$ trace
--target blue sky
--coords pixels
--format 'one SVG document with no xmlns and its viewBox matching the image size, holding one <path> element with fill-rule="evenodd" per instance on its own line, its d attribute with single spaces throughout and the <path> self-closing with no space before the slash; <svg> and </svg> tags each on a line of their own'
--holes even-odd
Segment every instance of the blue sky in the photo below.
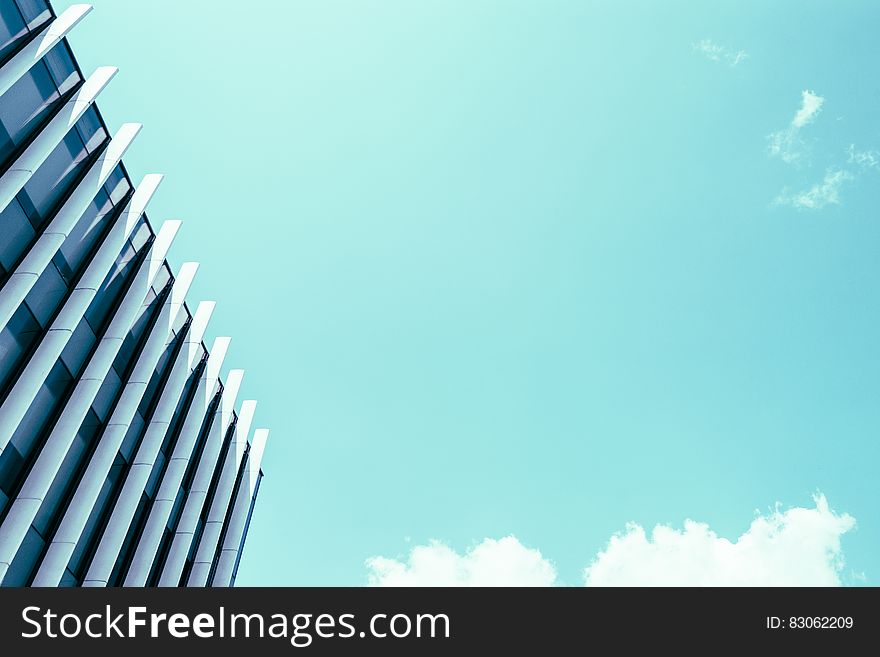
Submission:
<svg viewBox="0 0 880 657">
<path fill-rule="evenodd" d="M 880 87 L 865 70 L 878 56 L 879 8 L 867 2 L 626 3 L 458 1 L 126 2 L 93 0 L 94 9 L 70 39 L 84 72 L 109 63 L 121 69 L 98 103 L 112 130 L 128 120 L 146 124 L 125 160 L 135 182 L 150 171 L 167 174 L 148 214 L 185 220 L 170 259 L 202 262 L 191 297 L 218 300 L 210 335 L 234 336 L 227 363 L 247 370 L 242 394 L 259 400 L 256 424 L 271 427 L 263 485 L 239 574 L 240 585 L 355 585 L 367 583 L 370 557 L 405 558 L 410 549 L 436 539 L 458 552 L 510 534 L 551 561 L 562 583 L 580 584 L 582 568 L 628 523 L 681 525 L 690 517 L 733 541 L 774 505 L 809 507 L 817 490 L 857 524 L 842 537 L 842 582 L 879 584 L 880 343 L 878 339 Z"/>
</svg>

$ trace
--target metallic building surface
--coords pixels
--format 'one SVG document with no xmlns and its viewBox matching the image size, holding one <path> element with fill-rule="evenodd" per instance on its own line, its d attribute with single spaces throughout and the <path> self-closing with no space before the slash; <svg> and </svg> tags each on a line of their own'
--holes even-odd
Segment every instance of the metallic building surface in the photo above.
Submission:
<svg viewBox="0 0 880 657">
<path fill-rule="evenodd" d="M 89 5 L 73 5 L 58 16 L 46 0 L 0 0 L 0 586 L 232 586 L 262 476 L 261 461 L 268 430 L 251 428 L 257 402 L 238 399 L 245 372 L 234 369 L 221 376 L 230 338 L 216 338 L 209 349 L 203 341 L 215 304 L 205 300 L 190 307 L 185 298 L 199 265 L 189 262 L 174 270 L 165 258 L 182 222 L 167 220 L 154 229 L 145 212 L 163 177 L 152 173 L 134 185 L 121 159 L 139 134 L 140 124 L 127 123 L 111 136 L 95 104 L 117 69 L 103 66 L 87 75 L 79 69 L 65 38 L 92 11 Z"/>
</svg>

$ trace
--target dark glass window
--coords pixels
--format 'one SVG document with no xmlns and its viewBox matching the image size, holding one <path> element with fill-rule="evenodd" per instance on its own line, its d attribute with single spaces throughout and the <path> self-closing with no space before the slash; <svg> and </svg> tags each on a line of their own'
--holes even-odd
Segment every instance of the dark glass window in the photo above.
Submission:
<svg viewBox="0 0 880 657">
<path fill-rule="evenodd" d="M 54 261 L 68 282 L 72 282 L 80 268 L 104 232 L 113 209 L 113 205 L 106 193 L 102 189 L 92 201 L 64 241 L 55 257 Z"/>
<path fill-rule="evenodd" d="M 84 575 L 89 561 L 97 546 L 96 543 L 109 516 L 110 506 L 116 498 L 123 480 L 123 476 L 125 469 L 125 463 L 118 458 L 111 467 L 107 478 L 104 483 L 79 540 L 72 554 L 68 567 L 75 577 L 81 580 Z"/>
<path fill-rule="evenodd" d="M 7 270 L 11 270 L 18 261 L 35 238 L 35 232 L 17 200 L 12 200 L 8 206 L 0 214 L 0 263 Z"/>
<path fill-rule="evenodd" d="M 60 143 L 34 173 L 17 197 L 35 228 L 39 228 L 45 222 L 69 190 L 71 184 L 83 173 L 89 161 L 89 152 L 84 144 L 94 139 L 102 144 L 107 141 L 107 132 L 97 123 L 95 110 L 92 106 L 77 123 L 75 129 L 70 130 Z"/>
<path fill-rule="evenodd" d="M 85 458 L 90 452 L 91 446 L 101 427 L 101 423 L 93 412 L 89 411 L 76 435 L 54 480 L 35 517 L 33 525 L 43 536 L 47 536 L 52 524 L 56 519 L 69 492 L 72 492 L 78 472 Z"/>
<path fill-rule="evenodd" d="M 41 333 L 41 328 L 27 306 L 22 304 L 13 315 L 10 320 L 0 333 L 0 391 L 2 391 L 10 384 L 18 363 L 30 349 Z"/>
<path fill-rule="evenodd" d="M 85 317 L 96 333 L 100 333 L 110 318 L 110 314 L 125 288 L 130 277 L 135 271 L 140 260 L 132 243 L 128 240 L 120 251 L 111 270 L 105 278 L 85 313 Z M 133 232 L 133 236 L 137 234 L 143 224 L 139 224 Z"/>
<path fill-rule="evenodd" d="M 153 233 L 149 225 L 145 219 L 145 215 L 142 215 L 135 227 L 132 233 L 131 242 L 135 250 L 138 251 L 148 242 L 153 235 Z"/>
<path fill-rule="evenodd" d="M 157 294 L 166 287 L 165 286 L 173 279 L 166 262 L 156 274 L 152 284 L 152 288 Z"/>
<path fill-rule="evenodd" d="M 160 450 L 156 456 L 150 476 L 145 486 L 145 493 L 151 501 L 157 492 L 161 477 L 165 470 L 165 466 L 167 459 L 166 454 Z"/>
<path fill-rule="evenodd" d="M 14 446 L 8 445 L 0 456 L 0 491 L 2 491 L 2 495 L 0 495 L 0 513 L 4 513 L 5 507 L 10 501 L 10 497 L 14 494 L 15 482 L 18 473 L 23 466 L 24 459 Z"/>
<path fill-rule="evenodd" d="M 59 583 L 59 587 L 74 587 L 78 586 L 78 582 L 76 578 L 69 569 L 66 568 L 62 577 Z"/>
<path fill-rule="evenodd" d="M 86 312 L 85 317 L 94 330 L 99 332 L 111 316 L 111 312 L 124 289 L 126 281 L 136 268 L 135 250 L 127 242 L 111 270 L 105 278 Z"/>
<path fill-rule="evenodd" d="M 7 90 L 0 100 L 0 164 L 5 163 L 16 149 L 25 143 L 61 104 L 63 97 L 83 80 L 73 61 L 66 43 L 62 42 L 58 44 Z"/>
<path fill-rule="evenodd" d="M 42 553 L 45 541 L 35 529 L 31 527 L 25 537 L 3 580 L 3 586 L 23 586 L 27 585 L 30 574 Z"/>
<path fill-rule="evenodd" d="M 163 378 L 165 372 L 172 364 L 172 359 L 180 340 L 174 339 L 166 345 L 166 346 L 151 377 L 138 408 L 139 411 L 145 418 L 149 416 L 154 400 L 158 394 L 160 389 L 160 384 Z"/>
<path fill-rule="evenodd" d="M 74 62 L 67 44 L 66 40 L 62 40 L 44 56 L 43 61 L 51 74 L 60 94 L 64 95 L 75 87 L 82 79 Z"/>
<path fill-rule="evenodd" d="M 114 362 L 113 367 L 119 376 L 124 377 L 131 363 L 138 344 L 150 325 L 151 321 L 163 302 L 163 297 L 157 297 L 153 291 L 149 289 L 147 296 L 136 317 L 129 332 L 126 336 Z"/>
<path fill-rule="evenodd" d="M 184 332 L 191 318 L 186 304 L 184 304 L 182 308 L 178 313 L 172 326 L 172 331 L 175 336 L 180 336 L 182 332 Z"/>
<path fill-rule="evenodd" d="M 111 409 L 115 401 L 123 386 L 122 381 L 111 366 L 104 379 L 92 405 L 92 409 L 101 421 L 106 422 L 109 418 Z"/>
<path fill-rule="evenodd" d="M 121 164 L 111 172 L 103 187 L 105 191 L 114 205 L 119 203 L 122 199 L 126 198 L 127 194 L 132 188 L 125 174 Z"/>
<path fill-rule="evenodd" d="M 24 299 L 26 303 L 33 313 L 39 323 L 46 328 L 68 291 L 68 285 L 54 265 L 50 263 L 39 277 Z"/>
<path fill-rule="evenodd" d="M 14 0 L 18 6 L 24 19 L 32 31 L 35 30 L 51 18 L 51 14 L 47 0 Z"/>
<path fill-rule="evenodd" d="M 58 361 L 50 372 L 24 417 L 14 432 L 9 444 L 0 455 L 0 470 L 3 474 L 3 483 L 9 486 L 7 493 L 16 485 L 25 465 L 29 460 L 35 447 L 39 443 L 47 424 L 53 419 L 59 403 L 66 395 L 73 380 L 66 367 Z M 14 459 L 12 452 L 17 452 L 21 460 L 14 469 L 6 463 L 7 458 Z"/>
<path fill-rule="evenodd" d="M 68 281 L 72 281 L 88 256 L 105 233 L 109 224 L 118 214 L 116 206 L 121 201 L 128 198 L 128 193 L 131 188 L 122 171 L 121 166 L 117 165 L 102 189 L 96 195 L 63 243 L 54 260 L 59 269 Z"/>
<path fill-rule="evenodd" d="M 131 523 L 108 581 L 108 587 L 120 586 L 128 570 L 136 548 L 136 539 L 141 535 L 146 522 L 151 504 L 146 495 L 142 494 Z"/>
<path fill-rule="evenodd" d="M 144 431 L 146 422 L 140 412 L 136 411 L 132 420 L 130 423 L 119 451 L 119 456 L 126 462 L 130 462 L 134 454 L 134 451 L 137 446 Z"/>
<path fill-rule="evenodd" d="M 61 95 L 45 65 L 38 63 L 7 90 L 0 100 L 0 125 L 3 129 L 0 133 L 0 161 L 4 162 L 18 145 L 22 144 L 26 139 L 51 111 L 60 99 Z"/>
<path fill-rule="evenodd" d="M 28 30 L 26 24 L 14 3 L 5 1 L 0 3 L 0 62 L 4 61 L 17 47 L 25 38 L 28 34 Z"/>
<path fill-rule="evenodd" d="M 97 341 L 97 338 L 86 320 L 82 319 L 78 324 L 76 328 L 73 332 L 61 354 L 61 360 L 76 379 L 80 376 L 91 353 L 92 349 Z"/>
</svg>

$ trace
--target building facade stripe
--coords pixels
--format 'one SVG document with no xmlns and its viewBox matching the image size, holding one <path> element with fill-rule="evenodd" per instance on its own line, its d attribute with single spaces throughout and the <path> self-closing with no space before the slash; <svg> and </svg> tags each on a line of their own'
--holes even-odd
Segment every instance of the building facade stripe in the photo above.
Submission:
<svg viewBox="0 0 880 657">
<path fill-rule="evenodd" d="M 231 586 L 238 564 L 252 510 L 258 491 L 260 480 L 262 476 L 261 463 L 268 436 L 268 429 L 256 429 L 246 465 L 246 470 L 235 496 L 230 517 L 224 531 L 221 549 L 218 556 L 214 562 L 215 566 L 209 581 L 210 586 L 226 587 Z"/>
<path fill-rule="evenodd" d="M 125 295 L 106 331 L 100 340 L 73 392 L 48 437 L 21 489 L 15 499 L 7 516 L 0 525 L 0 582 L 31 525 L 72 443 L 116 357 L 125 337 L 128 333 L 137 311 L 152 281 L 149 277 L 149 260 L 145 259 Z M 164 240 L 151 246 L 166 251 L 171 242 Z M 153 254 L 152 259 L 164 259 L 166 252 Z M 82 315 L 89 304 L 85 304 L 77 322 L 82 320 Z M 53 360 L 62 354 L 60 348 Z"/>
<path fill-rule="evenodd" d="M 124 580 L 124 586 L 144 586 L 148 579 L 176 499 L 191 457 L 194 451 L 214 395 L 220 390 L 222 385 L 217 376 L 227 349 L 219 347 L 215 341 L 193 400 L 186 412 L 186 417 L 159 485 L 158 491 L 152 503 L 144 530 L 138 542 L 131 564 Z M 241 377 L 235 377 L 231 373 L 223 390 L 223 400 L 229 395 L 237 395 Z"/>
<path fill-rule="evenodd" d="M 170 426 L 173 414 L 188 379 L 197 365 L 192 359 L 194 345 L 199 345 L 214 307 L 212 302 L 203 302 L 198 308 L 187 333 L 187 337 L 176 356 L 168 379 L 165 383 L 157 405 L 127 473 L 122 490 L 83 583 L 84 586 L 106 586 L 116 563 L 139 502 L 151 473 L 163 439 Z"/>
<path fill-rule="evenodd" d="M 8 279 L 0 295 L 0 328 L 4 327 L 59 250 L 78 220 L 85 212 L 123 156 L 141 128 L 141 124 L 129 123 L 122 126 L 61 207 L 19 265 Z"/>
<path fill-rule="evenodd" d="M 183 307 L 183 301 L 198 269 L 197 263 L 185 263 L 172 284 L 171 292 L 161 306 L 155 322 L 147 334 L 146 339 L 104 430 L 71 502 L 52 540 L 34 581 L 37 586 L 58 586 L 75 550 L 80 541 L 91 511 L 98 500 L 101 489 L 107 480 L 114 462 L 141 403 L 152 376 L 157 367 L 177 317 Z"/>
<path fill-rule="evenodd" d="M 181 222 L 169 219 L 155 232 L 146 211 L 163 176 L 149 173 L 135 187 L 122 160 L 142 126 L 127 122 L 111 137 L 96 102 L 118 71 L 114 66 L 97 67 L 88 77 L 79 68 L 67 38 L 93 8 L 75 3 L 57 16 L 48 0 L 4 0 L 0 17 L 0 586 L 228 585 L 234 581 L 260 479 L 262 446 L 248 441 L 257 403 L 248 400 L 235 412 L 243 371 L 221 374 L 230 339 L 218 337 L 208 350 L 203 340 L 214 302 L 202 302 L 193 314 L 185 299 L 199 265 L 186 262 L 174 275 L 166 257 Z"/>
<path fill-rule="evenodd" d="M 0 211 L 4 210 L 30 179 L 40 166 L 59 145 L 64 137 L 86 112 L 101 92 L 118 72 L 118 68 L 110 66 L 97 67 L 93 74 L 85 81 L 75 95 L 62 106 L 47 125 L 39 132 L 28 146 L 0 178 Z"/>
<path fill-rule="evenodd" d="M 31 357 L 24 375 L 14 385 L 0 406 L 0 454 L 12 434 L 13 428 L 20 422 L 50 370 L 61 354 L 89 305 L 93 301 L 100 283 L 112 265 L 114 259 L 134 228 L 135 223 L 129 219 L 131 213 L 127 212 L 119 217 L 73 290 Z M 155 255 L 151 257 L 149 262 L 163 262 L 168 249 L 179 227 L 179 222 L 171 222 L 160 231 L 161 239 L 154 245 Z M 137 191 L 128 204 L 129 209 L 136 197 L 142 213 L 156 186 L 150 183 L 145 194 L 138 196 Z M 157 269 L 154 264 L 147 277 L 150 285 Z"/>
<path fill-rule="evenodd" d="M 40 32 L 32 37 L 26 45 L 0 68 L 0 97 L 4 94 L 38 61 L 69 33 L 92 9 L 92 5 L 82 4 L 76 4 L 69 7 Z"/>
<path fill-rule="evenodd" d="M 256 401 L 247 400 L 242 403 L 235 425 L 231 442 L 223 454 L 224 431 L 218 422 L 212 425 L 204 455 L 200 462 L 178 523 L 167 560 L 158 583 L 161 586 L 179 586 L 186 561 L 196 538 L 196 528 L 201 518 L 203 525 L 202 538 L 205 534 L 205 521 L 211 519 L 211 510 L 222 519 L 228 505 L 235 476 L 245 450 L 249 432 L 256 408 Z M 214 495 L 210 497 L 208 492 L 214 483 Z M 220 523 L 217 527 L 216 536 L 219 536 Z M 216 547 L 216 537 L 212 543 Z"/>
</svg>

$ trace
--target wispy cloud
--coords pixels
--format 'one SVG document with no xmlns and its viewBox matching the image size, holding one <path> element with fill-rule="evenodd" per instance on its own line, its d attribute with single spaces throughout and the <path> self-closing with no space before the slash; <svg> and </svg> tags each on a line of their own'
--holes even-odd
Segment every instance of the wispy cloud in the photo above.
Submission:
<svg viewBox="0 0 880 657">
<path fill-rule="evenodd" d="M 877 167 L 880 163 L 880 152 L 873 150 L 861 151 L 856 149 L 855 144 L 850 144 L 846 150 L 847 156 L 847 162 L 852 165 L 855 165 L 863 170 Z"/>
<path fill-rule="evenodd" d="M 734 50 L 716 43 L 709 39 L 703 39 L 693 44 L 693 49 L 707 58 L 712 61 L 725 63 L 731 67 L 735 67 L 750 57 L 745 50 Z"/>
<path fill-rule="evenodd" d="M 787 163 L 794 163 L 801 159 L 806 149 L 806 145 L 800 135 L 801 129 L 812 122 L 820 111 L 825 101 L 823 97 L 810 90 L 803 90 L 802 95 L 801 105 L 788 126 L 784 129 L 771 133 L 768 137 L 770 156 L 779 157 Z"/>
<path fill-rule="evenodd" d="M 841 169 L 828 169 L 825 174 L 822 181 L 803 191 L 792 193 L 785 189 L 773 202 L 778 205 L 788 205 L 799 209 L 812 210 L 818 210 L 830 204 L 840 204 L 840 191 L 843 184 L 854 179 L 854 175 L 847 170 Z"/>
<path fill-rule="evenodd" d="M 855 520 L 848 514 L 839 514 L 831 510 L 824 496 L 816 495 L 813 508 L 798 507 L 756 516 L 747 531 L 732 541 L 719 536 L 705 524 L 687 520 L 682 531 L 666 525 L 658 525 L 649 534 L 638 524 L 629 524 L 622 533 L 614 535 L 583 571 L 584 585 L 591 586 L 839 586 L 845 562 L 840 538 L 855 526 Z M 372 586 L 552 586 L 561 584 L 555 566 L 537 550 L 525 546 L 513 535 L 498 540 L 486 539 L 462 555 L 441 541 L 415 547 L 407 557 L 398 559 L 375 557 L 367 560 L 368 580 Z"/>
</svg>

